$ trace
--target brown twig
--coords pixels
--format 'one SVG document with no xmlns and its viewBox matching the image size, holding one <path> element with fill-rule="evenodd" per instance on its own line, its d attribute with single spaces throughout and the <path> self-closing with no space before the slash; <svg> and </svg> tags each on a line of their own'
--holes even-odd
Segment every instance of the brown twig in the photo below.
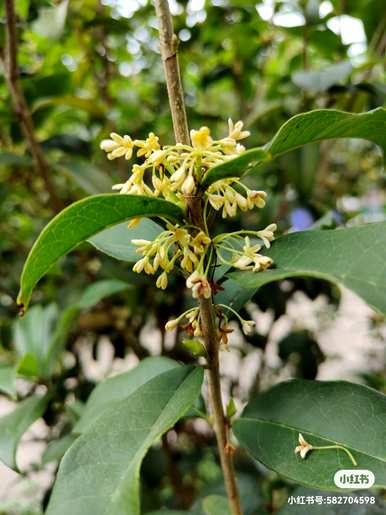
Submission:
<svg viewBox="0 0 386 515">
<path fill-rule="evenodd" d="M 164 68 L 170 106 L 176 143 L 190 144 L 190 139 L 184 100 L 182 83 L 180 73 L 178 59 L 178 39 L 173 30 L 173 25 L 169 7 L 168 0 L 155 0 L 155 7 L 157 16 L 159 23 L 159 29 L 160 47 Z"/>
<path fill-rule="evenodd" d="M 61 201 L 57 195 L 51 180 L 49 173 L 49 168 L 42 149 L 34 134 L 35 128 L 30 111 L 20 84 L 20 78 L 17 60 L 17 46 L 16 19 L 14 5 L 14 0 L 5 0 L 6 22 L 6 42 L 4 55 L 2 57 L 6 81 L 13 101 L 15 111 L 20 120 L 22 129 L 24 133 L 34 160 L 36 169 L 43 181 L 49 196 L 51 208 L 55 211 L 59 211 L 63 206 Z"/>
<path fill-rule="evenodd" d="M 208 353 L 207 379 L 208 383 L 210 400 L 210 407 L 214 421 L 214 427 L 225 483 L 229 505 L 232 515 L 242 515 L 240 502 L 229 442 L 229 425 L 224 413 L 221 390 L 219 364 L 219 342 L 215 325 L 215 317 L 212 300 L 200 297 L 200 311 L 205 343 Z M 190 144 L 190 139 L 177 54 L 178 41 L 173 29 L 172 18 L 167 0 L 155 0 L 155 5 L 159 26 L 161 53 L 163 61 L 175 136 L 177 143 Z M 186 198 L 192 222 L 202 227 L 203 222 L 202 201 L 199 195 Z"/>
</svg>

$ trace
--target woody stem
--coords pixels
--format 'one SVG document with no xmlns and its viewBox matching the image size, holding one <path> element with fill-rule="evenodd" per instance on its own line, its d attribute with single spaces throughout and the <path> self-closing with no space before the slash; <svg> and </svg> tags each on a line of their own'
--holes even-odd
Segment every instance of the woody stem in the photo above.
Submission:
<svg viewBox="0 0 386 515">
<path fill-rule="evenodd" d="M 219 364 L 219 341 L 215 324 L 215 315 L 212 300 L 200 297 L 199 302 L 203 333 L 208 356 L 208 367 L 206 372 L 209 392 L 209 403 L 214 422 L 214 427 L 229 504 L 232 515 L 242 515 L 239 496 L 232 459 L 228 444 L 229 438 L 229 425 L 224 413 L 221 390 Z M 161 55 L 163 62 L 175 137 L 177 143 L 190 144 L 190 140 L 181 78 L 178 61 L 178 40 L 173 30 L 172 18 L 167 0 L 154 0 L 159 27 Z M 200 196 L 187 196 L 188 214 L 192 223 L 200 228 L 205 229 L 202 199 Z"/>
</svg>

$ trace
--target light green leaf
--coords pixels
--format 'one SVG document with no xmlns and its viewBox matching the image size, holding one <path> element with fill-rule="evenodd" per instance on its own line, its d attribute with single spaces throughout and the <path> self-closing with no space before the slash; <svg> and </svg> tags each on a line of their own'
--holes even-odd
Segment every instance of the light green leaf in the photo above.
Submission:
<svg viewBox="0 0 386 515">
<path fill-rule="evenodd" d="M 87 513 L 102 515 L 109 513 L 116 515 L 139 515 L 139 472 L 142 460 L 148 448 L 183 416 L 198 396 L 203 378 L 203 369 L 191 366 L 180 366 L 153 378 L 124 399 L 115 403 L 99 417 L 89 430 L 76 440 L 62 460 L 46 515 L 83 515 Z"/>
<path fill-rule="evenodd" d="M 18 304 L 25 310 L 28 306 L 32 291 L 36 284 L 58 259 L 68 253 L 81 243 L 106 228 L 134 217 L 148 216 L 153 217 L 159 216 L 177 220 L 183 217 L 182 210 L 177 206 L 164 200 L 136 195 L 105 194 L 88 197 L 69 206 L 56 216 L 42 231 L 31 250 L 24 266 L 21 278 L 21 288 L 18 298 Z"/>
<path fill-rule="evenodd" d="M 117 279 L 105 279 L 92 284 L 84 291 L 77 303 L 77 306 L 82 309 L 89 308 L 96 304 L 105 297 L 124 291 L 131 287 L 128 283 Z"/>
<path fill-rule="evenodd" d="M 217 495 L 209 496 L 202 501 L 202 507 L 205 515 L 230 515 L 229 507 L 228 506 L 228 502 L 226 498 Z"/>
<path fill-rule="evenodd" d="M 292 277 L 300 277 L 309 276 L 323 279 L 343 285 L 356 293 L 361 297 L 372 307 L 382 313 L 386 313 L 386 222 L 381 222 L 345 229 L 304 231 L 287 235 L 277 239 L 269 250 L 264 253 L 273 259 L 275 268 L 258 273 L 250 272 L 235 272 L 228 275 L 239 285 L 248 289 L 250 296 L 260 287 L 270 282 Z M 236 306 L 230 300 L 232 307 Z M 234 290 L 233 295 L 237 298 Z"/>
<path fill-rule="evenodd" d="M 105 380 L 96 387 L 91 394 L 87 402 L 81 417 L 74 429 L 74 433 L 82 433 L 88 430 L 103 412 L 115 403 L 123 400 L 133 393 L 139 388 L 153 378 L 167 371 L 180 366 L 177 362 L 165 357 L 151 357 L 143 360 L 133 369 Z"/>
<path fill-rule="evenodd" d="M 222 496 L 216 495 L 211 495 L 206 497 L 199 502 L 195 503 L 191 509 L 187 511 L 183 511 L 164 509 L 157 511 L 149 513 L 148 515 L 230 515 L 227 498 Z"/>
<path fill-rule="evenodd" d="M 365 498 L 369 499 L 369 492 L 364 492 L 356 493 L 350 492 L 350 502 L 347 501 L 347 493 L 325 492 L 313 489 L 302 487 L 298 487 L 291 493 L 291 497 L 295 497 L 303 498 L 305 504 L 288 504 L 279 511 L 277 515 L 310 515 L 310 510 L 313 515 L 383 515 L 386 511 L 386 504 L 383 499 L 377 496 L 374 504 L 370 504 Z M 305 497 L 321 498 L 322 504 L 315 502 L 312 505 L 312 510 L 310 504 L 305 502 Z M 337 499 L 342 498 L 342 501 L 338 500 L 333 504 L 327 497 L 333 497 Z M 373 497 L 373 491 L 370 496 Z"/>
<path fill-rule="evenodd" d="M 10 468 L 17 470 L 16 457 L 16 452 L 18 444 L 22 436 L 32 423 L 36 421 L 44 413 L 48 401 L 48 397 L 40 397 L 34 396 L 26 399 L 19 403 L 14 411 L 0 418 L 0 459 Z"/>
<path fill-rule="evenodd" d="M 107 229 L 90 238 L 88 241 L 99 250 L 110 256 L 122 261 L 133 262 L 137 261 L 140 256 L 136 252 L 137 247 L 131 243 L 131 239 L 146 239 L 150 241 L 155 239 L 163 229 L 162 227 L 152 220 L 144 218 L 134 227 L 129 229 L 127 223 L 122 223 Z"/>
<path fill-rule="evenodd" d="M 293 452 L 298 443 L 298 437 L 301 432 L 306 441 L 315 446 L 333 445 L 337 444 L 343 446 L 351 452 L 358 464 L 358 469 L 369 469 L 375 474 L 375 484 L 384 487 L 386 483 L 386 396 L 368 387 L 343 381 L 317 381 L 294 380 L 284 382 L 261 394 L 249 403 L 241 418 L 234 423 L 233 428 L 238 441 L 249 450 L 255 458 L 284 477 L 304 485 L 321 489 L 338 490 L 333 481 L 336 470 L 355 468 L 345 451 L 335 449 L 311 451 L 304 460 Z"/>
<path fill-rule="evenodd" d="M 101 170 L 88 162 L 77 160 L 63 159 L 55 166 L 60 170 L 61 170 L 75 180 L 78 184 L 87 194 L 92 195 L 102 193 L 111 190 L 112 182 L 109 176 Z"/>
<path fill-rule="evenodd" d="M 21 360 L 18 365 L 18 373 L 25 375 L 44 377 L 48 377 L 49 374 L 47 356 L 49 355 L 53 335 L 59 314 L 56 304 L 51 304 L 46 307 L 39 306 L 35 306 L 22 318 L 17 319 L 13 326 L 14 332 L 14 344 Z"/>
<path fill-rule="evenodd" d="M 49 107 L 53 105 L 66 106 L 84 110 L 94 115 L 103 115 L 105 112 L 103 105 L 96 99 L 77 97 L 69 95 L 65 95 L 61 96 L 47 97 L 40 98 L 33 104 L 32 111 L 35 112 L 43 108 Z"/>
<path fill-rule="evenodd" d="M 16 368 L 12 365 L 0 365 L 0 391 L 8 395 L 12 398 L 16 398 Z"/>
<path fill-rule="evenodd" d="M 292 76 L 292 80 L 294 84 L 306 90 L 317 92 L 323 92 L 328 90 L 332 86 L 346 79 L 350 75 L 352 68 L 351 63 L 347 61 L 343 62 L 337 63 L 324 68 L 320 70 L 303 70 L 295 72 Z"/>
<path fill-rule="evenodd" d="M 240 177 L 246 172 L 255 168 L 264 162 L 275 158 L 287 152 L 307 144 L 328 139 L 345 138 L 355 138 L 366 139 L 378 145 L 385 153 L 386 149 L 386 109 L 378 108 L 372 111 L 358 114 L 326 109 L 311 111 L 294 116 L 281 127 L 271 141 L 267 143 L 264 147 L 248 150 L 239 157 L 212 168 L 206 175 L 202 185 L 206 187 L 218 180 L 228 177 Z"/>
<path fill-rule="evenodd" d="M 54 440 L 49 443 L 46 449 L 43 454 L 42 459 L 42 466 L 53 461 L 59 461 L 63 456 L 76 439 L 77 437 L 76 435 L 69 433 L 62 437 L 57 440 Z"/>
<path fill-rule="evenodd" d="M 18 362 L 16 370 L 17 374 L 23 376 L 31 378 L 38 378 L 40 375 L 40 369 L 38 360 L 36 355 L 28 352 L 22 356 Z"/>
</svg>

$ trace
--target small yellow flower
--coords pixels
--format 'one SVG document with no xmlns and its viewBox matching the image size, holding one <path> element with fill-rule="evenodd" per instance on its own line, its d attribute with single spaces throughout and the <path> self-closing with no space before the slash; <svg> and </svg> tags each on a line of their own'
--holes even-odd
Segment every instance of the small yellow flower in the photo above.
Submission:
<svg viewBox="0 0 386 515">
<path fill-rule="evenodd" d="M 111 139 L 103 140 L 100 144 L 100 148 L 106 152 L 107 152 L 107 159 L 112 160 L 124 156 L 127 160 L 131 159 L 133 153 L 133 149 L 134 143 L 130 137 L 131 136 L 126 135 L 122 137 L 116 133 L 111 133 L 110 135 Z"/>
<path fill-rule="evenodd" d="M 181 190 L 184 195 L 191 195 L 195 190 L 195 183 L 194 179 L 192 175 L 189 175 L 185 180 L 182 185 Z"/>
<path fill-rule="evenodd" d="M 249 190 L 248 195 L 247 194 L 248 207 L 249 209 L 253 209 L 255 207 L 259 208 L 263 208 L 265 205 L 265 200 L 267 196 L 266 192 L 262 191 Z"/>
<path fill-rule="evenodd" d="M 274 233 L 277 229 L 277 225 L 273 223 L 269 225 L 264 229 L 260 231 L 257 231 L 257 235 L 263 242 L 265 246 L 265 247 L 270 248 L 270 244 L 274 239 Z"/>
<path fill-rule="evenodd" d="M 170 331 L 174 329 L 178 326 L 179 322 L 179 319 L 172 319 L 166 323 L 165 328 L 166 331 Z"/>
<path fill-rule="evenodd" d="M 242 323 L 242 329 L 243 333 L 247 335 L 250 334 L 255 326 L 255 322 L 251 320 L 243 320 Z"/>
<path fill-rule="evenodd" d="M 242 252 L 239 258 L 233 262 L 233 266 L 242 270 L 251 270 L 257 272 L 265 269 L 271 266 L 273 262 L 271 258 L 258 254 L 262 246 L 258 244 L 252 245 L 251 244 L 249 237 L 246 237 Z"/>
<path fill-rule="evenodd" d="M 297 454 L 299 453 L 302 459 L 305 459 L 308 452 L 310 452 L 313 448 L 313 446 L 306 441 L 301 433 L 299 433 L 298 442 L 299 440 L 299 446 L 296 447 L 294 452 Z"/>
<path fill-rule="evenodd" d="M 192 144 L 194 148 L 203 150 L 208 148 L 212 145 L 213 141 L 210 135 L 210 130 L 208 127 L 204 126 L 197 130 L 191 130 L 190 132 L 191 136 Z"/>
<path fill-rule="evenodd" d="M 250 131 L 242 131 L 243 125 L 244 125 L 242 121 L 238 121 L 234 124 L 231 118 L 229 118 L 228 121 L 229 134 L 229 138 L 230 138 L 237 141 L 246 138 L 250 135 Z"/>
<path fill-rule="evenodd" d="M 196 270 L 187 278 L 186 284 L 188 288 L 192 289 L 192 297 L 195 298 L 202 297 L 206 298 L 210 298 L 212 293 L 211 288 L 206 276 L 202 273 Z"/>
<path fill-rule="evenodd" d="M 156 282 L 156 286 L 161 289 L 165 290 L 168 284 L 168 280 L 167 273 L 164 271 L 158 278 Z"/>
<path fill-rule="evenodd" d="M 151 153 L 160 149 L 159 141 L 159 137 L 152 132 L 150 132 L 147 139 L 143 141 L 144 140 L 135 140 L 134 143 L 139 149 L 137 153 L 137 157 L 144 156 L 147 158 L 151 155 Z"/>
</svg>

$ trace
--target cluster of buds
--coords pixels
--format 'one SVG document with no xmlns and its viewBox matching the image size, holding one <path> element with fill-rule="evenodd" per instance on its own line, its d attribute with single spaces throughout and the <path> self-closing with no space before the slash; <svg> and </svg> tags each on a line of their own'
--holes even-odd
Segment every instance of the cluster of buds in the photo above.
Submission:
<svg viewBox="0 0 386 515">
<path fill-rule="evenodd" d="M 207 198 L 210 204 L 216 211 L 220 211 L 222 208 L 222 216 L 223 218 L 235 216 L 239 208 L 242 211 L 250 210 L 256 207 L 262 209 L 265 205 L 266 195 L 265 191 L 251 190 L 241 183 L 239 178 L 228 178 L 217 181 L 210 185 L 207 191 Z M 245 196 L 235 189 L 232 185 L 237 185 L 244 190 Z"/>
<path fill-rule="evenodd" d="M 228 316 L 225 315 L 223 309 L 233 312 L 239 320 L 241 324 L 242 330 L 246 335 L 251 333 L 255 325 L 255 321 L 243 319 L 238 313 L 228 306 L 220 304 L 215 304 L 214 307 L 216 318 L 216 326 L 218 341 L 225 346 L 228 344 L 228 335 L 233 332 L 233 329 L 229 322 Z M 182 325 L 182 328 L 192 337 L 203 337 L 203 331 L 200 311 L 198 307 L 188 310 L 177 318 L 167 322 L 165 329 L 169 331 L 173 330 L 180 324 L 181 320 L 186 319 L 187 323 Z"/>
<path fill-rule="evenodd" d="M 276 224 L 270 224 L 264 229 L 257 231 L 239 231 L 232 233 L 219 234 L 213 240 L 220 262 L 241 270 L 248 270 L 256 272 L 265 270 L 271 266 L 273 262 L 270 257 L 259 254 L 264 245 L 268 249 L 271 243 L 274 239 L 274 233 L 277 228 Z M 262 244 L 258 243 L 252 244 L 249 235 L 251 235 L 262 241 Z M 231 258 L 227 259 L 223 254 L 223 251 L 231 254 Z M 244 243 L 240 250 L 240 241 Z M 243 238 L 242 234 L 249 234 Z"/>
<path fill-rule="evenodd" d="M 144 256 L 134 264 L 133 271 L 139 273 L 143 271 L 148 274 L 154 274 L 160 269 L 164 270 L 159 276 L 156 283 L 157 287 L 165 289 L 168 283 L 168 275 L 174 267 L 177 260 L 182 270 L 188 272 L 193 272 L 187 280 L 188 287 L 192 288 L 193 296 L 197 296 L 205 293 L 209 291 L 209 297 L 211 292 L 209 284 L 204 288 L 197 277 L 197 270 L 205 255 L 208 246 L 211 242 L 210 238 L 202 231 L 198 231 L 195 237 L 183 227 L 169 225 L 167 229 L 159 234 L 153 241 L 142 239 L 133 239 L 132 242 L 137 247 L 136 252 Z"/>
<path fill-rule="evenodd" d="M 190 131 L 192 145 L 177 144 L 173 146 L 160 147 L 159 138 L 151 132 L 145 140 L 133 140 L 129 135 L 121 136 L 112 132 L 109 139 L 103 140 L 100 145 L 107 154 L 108 159 L 112 160 L 121 157 L 129 160 L 133 157 L 135 148 L 137 148 L 136 156 L 144 158 L 144 163 L 133 165 L 131 177 L 124 184 L 117 184 L 113 188 L 123 193 L 161 197 L 173 202 L 183 202 L 183 197 L 194 194 L 198 185 L 203 179 L 207 171 L 217 165 L 239 156 L 245 149 L 238 141 L 249 136 L 249 132 L 242 130 L 244 124 L 240 121 L 234 124 L 231 119 L 228 122 L 229 128 L 227 137 L 215 141 L 211 136 L 209 128 L 204 126 L 199 129 Z M 145 174 L 147 170 L 151 171 L 151 179 L 152 189 L 145 181 Z"/>
<path fill-rule="evenodd" d="M 144 272 L 151 275 L 159 273 L 156 283 L 157 287 L 164 289 L 168 286 L 168 274 L 178 265 L 186 279 L 186 285 L 191 291 L 192 297 L 211 299 L 214 295 L 213 284 L 208 277 L 210 267 L 214 260 L 242 270 L 262 271 L 272 265 L 272 259 L 259 253 L 264 246 L 268 248 L 273 240 L 276 224 L 271 224 L 261 231 L 240 231 L 228 234 L 221 234 L 211 238 L 208 231 L 206 214 L 209 207 L 222 212 L 222 218 L 236 216 L 238 209 L 244 211 L 264 207 L 267 194 L 263 191 L 251 190 L 241 183 L 237 176 L 214 181 L 205 191 L 198 191 L 204 202 L 204 224 L 198 228 L 189 222 L 185 225 L 174 225 L 167 223 L 166 227 L 154 240 L 136 239 L 132 240 L 140 257 L 132 269 L 138 273 Z M 214 167 L 239 156 L 246 149 L 238 142 L 249 136 L 249 132 L 243 130 L 243 122 L 228 120 L 228 135 L 220 140 L 213 139 L 207 126 L 190 132 L 191 145 L 179 144 L 161 147 L 158 136 L 151 132 L 145 140 L 136 140 L 127 135 L 121 136 L 113 132 L 110 139 L 101 142 L 101 146 L 110 160 L 123 157 L 129 161 L 135 154 L 144 161 L 133 165 L 129 179 L 124 184 L 117 184 L 113 188 L 122 194 L 141 195 L 152 197 L 161 197 L 184 208 L 187 203 L 186 197 L 195 195 L 207 172 Z M 244 320 L 228 306 L 215 305 L 216 325 L 219 341 L 228 344 L 228 336 L 233 330 L 222 307 L 232 311 L 239 320 L 244 333 L 248 334 L 254 325 L 252 321 Z M 202 325 L 199 308 L 192 308 L 176 319 L 167 323 L 166 329 L 174 329 L 184 317 L 187 322 L 184 328 L 191 336 L 202 337 Z M 137 223 L 137 218 L 129 226 Z M 257 240 L 252 242 L 250 236 Z"/>
</svg>

